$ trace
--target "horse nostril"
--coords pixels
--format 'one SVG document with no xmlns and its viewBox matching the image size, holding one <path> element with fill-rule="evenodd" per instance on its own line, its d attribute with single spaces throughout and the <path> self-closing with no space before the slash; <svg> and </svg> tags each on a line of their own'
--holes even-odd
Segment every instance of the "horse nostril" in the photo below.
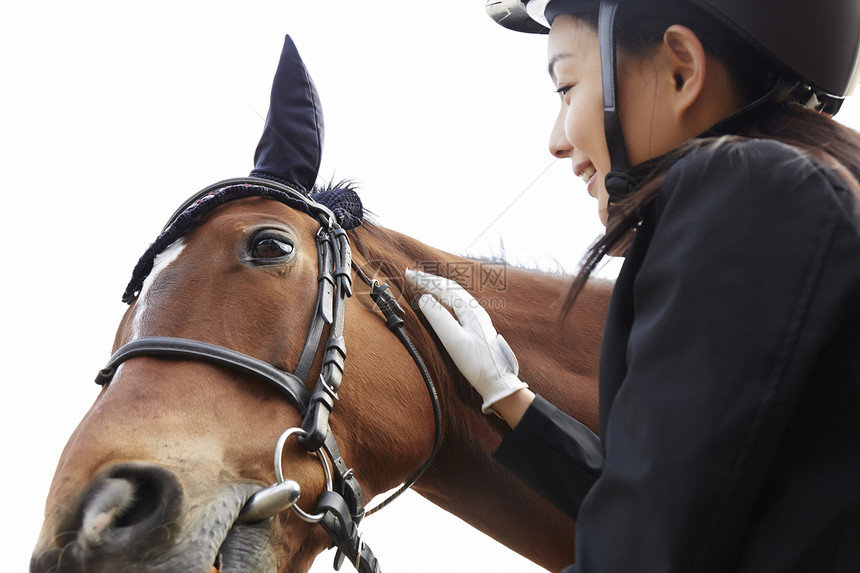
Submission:
<svg viewBox="0 0 860 573">
<path fill-rule="evenodd" d="M 160 541 L 169 539 L 177 525 L 175 521 L 181 510 L 182 489 L 175 475 L 160 466 L 141 464 L 121 464 L 109 468 L 89 486 L 83 497 L 80 527 L 78 531 L 78 542 L 83 548 L 111 547 L 127 550 L 135 546 L 152 546 Z"/>
<path fill-rule="evenodd" d="M 130 512 L 134 504 L 135 488 L 131 482 L 123 479 L 109 478 L 101 482 L 83 508 L 82 522 L 80 534 L 80 540 L 84 546 L 98 545 L 105 531 L 119 525 L 120 519 Z"/>
</svg>

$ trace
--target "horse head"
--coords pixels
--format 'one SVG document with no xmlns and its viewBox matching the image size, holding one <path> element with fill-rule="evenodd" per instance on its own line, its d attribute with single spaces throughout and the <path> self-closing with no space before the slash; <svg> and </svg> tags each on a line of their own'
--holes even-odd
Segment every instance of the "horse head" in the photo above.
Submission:
<svg viewBox="0 0 860 573">
<path fill-rule="evenodd" d="M 48 498 L 45 524 L 32 563 L 32 571 L 303 571 L 332 540 L 315 522 L 325 520 L 345 543 L 345 553 L 367 571 L 376 570 L 373 557 L 355 537 L 353 522 L 364 515 L 363 499 L 392 488 L 422 465 L 433 447 L 434 417 L 430 401 L 410 398 L 416 388 L 427 394 L 422 377 L 406 349 L 399 345 L 386 349 L 384 361 L 371 346 L 349 362 L 348 377 L 370 383 L 339 385 L 344 368 L 345 340 L 394 340 L 364 284 L 352 293 L 349 244 L 344 230 L 362 221 L 361 205 L 353 191 L 339 188 L 311 195 L 322 143 L 322 118 L 316 91 L 288 37 L 273 87 L 272 106 L 256 157 L 255 177 L 229 181 L 207 188 L 181 207 L 139 262 L 123 299 L 130 304 L 116 334 L 114 358 L 98 379 L 104 388 L 66 446 Z M 354 456 L 362 441 L 373 442 L 372 455 Z M 338 417 L 326 416 L 337 401 Z M 357 304 L 343 304 L 348 295 L 357 299 Z M 321 510 L 316 501 L 328 494 Z"/>
<path fill-rule="evenodd" d="M 33 573 L 115 572 L 184 573 L 307 571 L 315 556 L 331 544 L 362 573 L 378 573 L 380 565 L 357 531 L 368 499 L 401 485 L 399 492 L 415 483 L 419 493 L 546 568 L 557 568 L 571 561 L 573 522 L 491 460 L 506 428 L 500 420 L 480 414 L 478 397 L 454 368 L 409 302 L 415 298 L 402 275 L 407 266 L 460 278 L 453 269 L 470 269 L 475 277 L 484 277 L 483 263 L 456 257 L 365 221 L 360 199 L 349 187 L 314 189 L 324 135 L 317 91 L 288 37 L 272 89 L 272 103 L 250 177 L 225 181 L 206 188 L 181 206 L 139 261 L 122 299 L 130 304 L 117 330 L 112 356 L 96 379 L 103 389 L 65 447 L 48 496 L 44 524 L 30 565 Z M 505 309 L 490 309 L 499 330 L 521 353 L 521 371 L 535 389 L 592 427 L 597 425 L 596 357 L 609 288 L 587 289 L 568 321 L 559 326 L 557 304 L 568 285 L 564 277 L 504 268 L 504 279 L 478 279 L 469 287 L 481 300 L 503 302 Z"/>
</svg>

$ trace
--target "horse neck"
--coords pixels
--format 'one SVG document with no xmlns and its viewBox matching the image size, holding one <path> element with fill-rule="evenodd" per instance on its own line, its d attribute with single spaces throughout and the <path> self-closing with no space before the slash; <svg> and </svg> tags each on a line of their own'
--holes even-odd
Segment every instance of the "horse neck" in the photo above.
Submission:
<svg viewBox="0 0 860 573">
<path fill-rule="evenodd" d="M 432 248 L 411 238 L 376 227 L 371 229 L 372 240 L 364 241 L 365 256 L 387 259 L 386 275 L 411 303 L 418 294 L 410 291 L 401 276 L 407 266 L 447 275 L 472 284 L 465 285 L 488 310 L 498 331 L 503 334 L 520 359 L 520 377 L 545 398 L 595 430 L 597 426 L 597 356 L 611 285 L 598 283 L 588 285 L 567 320 L 559 321 L 559 309 L 570 278 L 516 269 L 498 263 L 467 260 Z M 425 360 L 436 366 L 435 376 L 443 405 L 444 441 L 431 468 L 414 487 L 421 495 L 522 555 L 553 571 L 573 561 L 573 521 L 542 499 L 491 458 L 509 428 L 498 417 L 481 414 L 480 399 L 427 333 L 426 322 L 410 309 L 410 332 Z"/>
</svg>

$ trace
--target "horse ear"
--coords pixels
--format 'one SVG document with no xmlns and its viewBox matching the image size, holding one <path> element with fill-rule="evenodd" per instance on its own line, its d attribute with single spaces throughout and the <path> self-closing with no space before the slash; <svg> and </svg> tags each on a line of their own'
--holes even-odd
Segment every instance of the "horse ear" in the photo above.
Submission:
<svg viewBox="0 0 860 573">
<path fill-rule="evenodd" d="M 288 183 L 306 193 L 310 192 L 316 181 L 320 165 L 324 135 L 323 115 L 318 93 L 292 39 L 287 34 L 273 83 L 270 100 L 270 105 L 263 133 L 255 153 L 255 166 L 250 176 L 274 179 Z"/>
</svg>

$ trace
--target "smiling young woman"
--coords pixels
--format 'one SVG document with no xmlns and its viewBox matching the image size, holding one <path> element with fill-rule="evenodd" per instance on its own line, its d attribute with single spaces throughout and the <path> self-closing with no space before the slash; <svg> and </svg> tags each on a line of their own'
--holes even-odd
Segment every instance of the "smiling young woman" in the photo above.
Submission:
<svg viewBox="0 0 860 573">
<path fill-rule="evenodd" d="M 647 54 L 621 54 L 620 65 L 619 100 L 624 103 L 619 114 L 629 161 L 638 164 L 667 153 L 744 106 L 743 98 L 723 63 L 706 52 L 695 33 L 685 26 L 673 25 L 666 30 L 661 42 L 649 48 Z M 602 123 L 603 99 L 600 52 L 596 30 L 587 22 L 562 13 L 554 22 L 548 41 L 549 74 L 561 98 L 561 107 L 550 138 L 550 151 L 555 157 L 572 159 L 574 175 L 584 178 L 589 193 L 597 199 L 600 220 L 606 225 L 608 218 L 608 194 L 603 181 L 612 168 Z"/>
<path fill-rule="evenodd" d="M 577 521 L 575 571 L 860 571 L 860 259 L 860 135 L 831 119 L 856 83 L 860 64 L 860 5 L 854 0 L 825 0 L 814 5 L 804 0 L 489 0 L 488 11 L 500 24 L 519 31 L 548 32 L 549 75 L 562 100 L 548 146 L 555 157 L 570 159 L 573 175 L 585 179 L 608 231 L 589 251 L 561 309 L 566 314 L 597 264 L 607 253 L 624 253 L 625 261 L 616 283 L 603 335 L 600 368 L 600 438 L 532 391 L 520 380 L 514 351 L 495 330 L 488 315 L 454 282 L 412 273 L 413 283 L 455 309 L 456 319 L 432 297 L 421 297 L 421 308 L 460 369 L 484 398 L 484 409 L 503 416 L 512 427 L 495 457 Z"/>
</svg>

